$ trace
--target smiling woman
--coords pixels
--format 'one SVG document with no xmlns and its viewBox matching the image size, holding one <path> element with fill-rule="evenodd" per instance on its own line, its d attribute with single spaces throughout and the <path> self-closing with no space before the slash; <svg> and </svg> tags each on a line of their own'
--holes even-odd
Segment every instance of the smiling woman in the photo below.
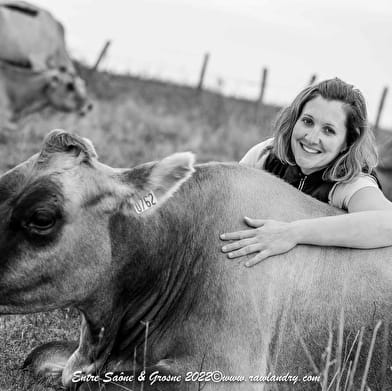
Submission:
<svg viewBox="0 0 392 391">
<path fill-rule="evenodd" d="M 287 252 L 299 244 L 305 244 L 359 248 L 374 248 L 392 245 L 392 203 L 385 199 L 373 170 L 377 163 L 377 156 L 372 134 L 367 121 L 366 103 L 359 90 L 339 79 L 335 78 L 307 88 L 298 95 L 289 107 L 282 111 L 276 122 L 275 129 L 275 137 L 253 147 L 244 157 L 240 163 L 254 168 L 265 169 L 313 197 L 350 212 L 346 215 L 288 222 L 245 218 L 246 223 L 254 229 L 229 233 L 221 235 L 221 240 L 236 240 L 222 248 L 222 252 L 228 252 L 229 259 L 257 253 L 252 259 L 246 262 L 247 267 L 253 265 L 270 256 Z"/>
<path fill-rule="evenodd" d="M 303 174 L 308 175 L 323 169 L 336 159 L 338 155 L 344 152 L 347 148 L 346 138 L 347 132 L 345 124 L 346 122 L 346 115 L 343 103 L 339 101 L 329 101 L 320 96 L 318 96 L 306 104 L 300 118 L 296 123 L 293 129 L 291 140 L 291 149 L 295 158 L 296 164 L 300 167 Z"/>
</svg>

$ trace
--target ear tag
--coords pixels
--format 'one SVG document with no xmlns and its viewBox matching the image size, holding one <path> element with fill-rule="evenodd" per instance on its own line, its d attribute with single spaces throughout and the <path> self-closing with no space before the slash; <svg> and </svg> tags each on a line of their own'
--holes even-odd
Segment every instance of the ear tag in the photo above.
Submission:
<svg viewBox="0 0 392 391">
<path fill-rule="evenodd" d="M 134 208 L 136 212 L 136 213 L 140 214 L 146 211 L 156 205 L 157 205 L 157 200 L 153 192 L 151 190 L 150 192 L 134 202 Z"/>
</svg>

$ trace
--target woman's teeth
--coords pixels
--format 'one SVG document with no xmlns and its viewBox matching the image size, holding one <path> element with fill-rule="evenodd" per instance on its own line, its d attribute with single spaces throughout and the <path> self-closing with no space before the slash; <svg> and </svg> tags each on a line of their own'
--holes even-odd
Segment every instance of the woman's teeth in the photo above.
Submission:
<svg viewBox="0 0 392 391">
<path fill-rule="evenodd" d="M 309 147 L 304 145 L 304 144 L 301 143 L 301 146 L 304 151 L 308 153 L 316 154 L 320 153 L 320 151 Z"/>
</svg>

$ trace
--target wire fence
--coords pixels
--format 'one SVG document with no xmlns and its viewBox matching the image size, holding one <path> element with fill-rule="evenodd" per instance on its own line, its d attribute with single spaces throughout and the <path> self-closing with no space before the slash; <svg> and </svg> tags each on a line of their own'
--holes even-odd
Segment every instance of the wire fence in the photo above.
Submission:
<svg viewBox="0 0 392 391">
<path fill-rule="evenodd" d="M 211 54 L 207 52 L 200 58 L 195 52 L 187 51 L 176 51 L 173 55 L 181 57 L 185 60 L 173 65 L 166 63 L 161 59 L 157 61 L 150 59 L 140 61 L 126 55 L 106 56 L 111 42 L 107 41 L 103 46 L 98 56 L 93 68 L 97 69 L 102 62 L 106 70 L 128 73 L 143 78 L 174 82 L 194 87 L 199 90 L 207 89 L 224 95 L 247 99 L 255 101 L 260 110 L 265 103 L 272 103 L 278 105 L 286 105 L 300 89 L 318 82 L 317 73 L 310 74 L 307 79 L 293 81 L 290 86 L 287 82 L 282 82 L 277 78 L 271 78 L 271 73 L 268 67 L 261 67 L 259 79 L 245 78 L 232 75 L 225 73 L 224 75 L 211 65 L 213 58 Z M 375 131 L 386 123 L 384 115 L 389 90 L 388 86 L 384 86 L 378 99 L 373 97 L 370 107 L 370 120 Z M 392 128 L 392 111 L 388 119 L 388 128 Z M 293 91 L 292 97 L 288 91 Z"/>
</svg>

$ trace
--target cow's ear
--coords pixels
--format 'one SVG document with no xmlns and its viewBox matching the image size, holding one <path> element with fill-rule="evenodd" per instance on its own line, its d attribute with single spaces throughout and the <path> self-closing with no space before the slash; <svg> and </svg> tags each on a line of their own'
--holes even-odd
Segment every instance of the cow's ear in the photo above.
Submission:
<svg viewBox="0 0 392 391">
<path fill-rule="evenodd" d="M 60 129 L 55 129 L 48 134 L 45 139 L 38 160 L 39 163 L 45 162 L 48 159 L 55 153 L 62 153 L 71 155 L 81 162 L 86 162 L 97 158 L 97 154 L 91 141 L 87 139 L 65 131 Z"/>
<path fill-rule="evenodd" d="M 183 183 L 191 177 L 194 171 L 194 154 L 189 152 L 184 152 L 171 155 L 158 162 L 144 164 L 133 169 L 125 171 L 121 174 L 121 182 L 127 185 L 131 192 L 131 196 L 122 200 L 122 209 L 127 209 L 131 208 L 131 212 L 135 212 L 138 214 L 144 214 L 145 212 L 152 211 L 166 202 L 180 187 Z"/>
</svg>

